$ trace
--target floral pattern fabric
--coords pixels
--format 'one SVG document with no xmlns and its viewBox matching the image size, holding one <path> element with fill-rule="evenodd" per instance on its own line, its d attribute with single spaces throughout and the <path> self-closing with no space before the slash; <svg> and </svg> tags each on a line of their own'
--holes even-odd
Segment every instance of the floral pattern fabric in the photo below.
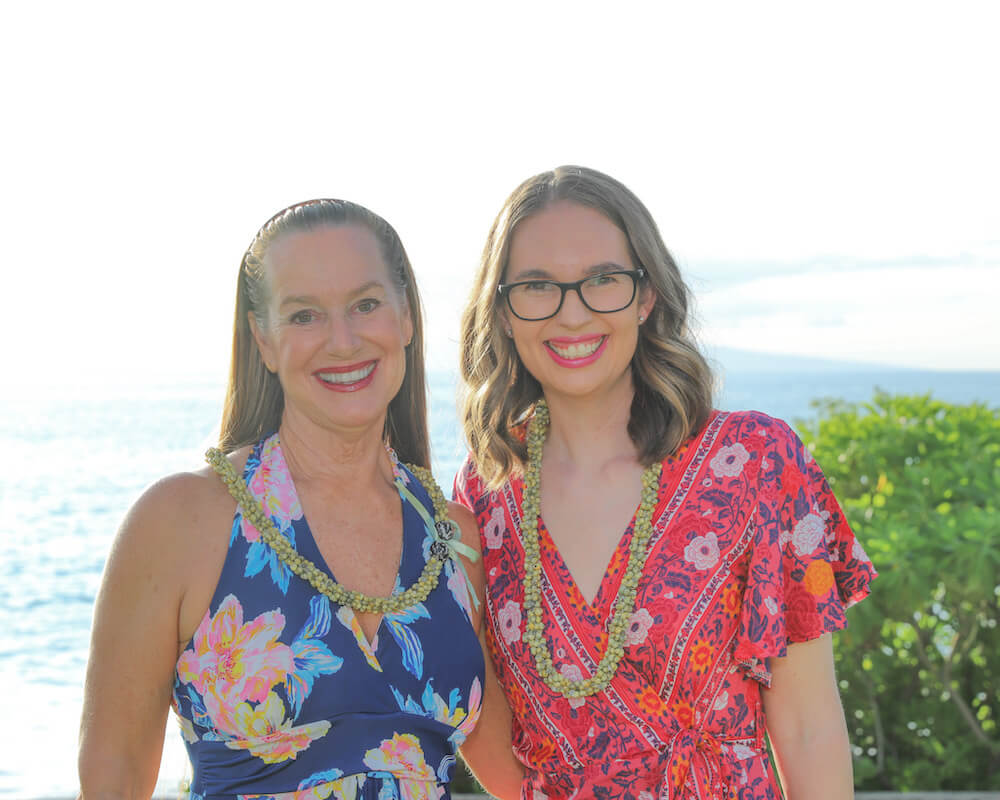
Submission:
<svg viewBox="0 0 1000 800">
<path fill-rule="evenodd" d="M 173 704 L 193 767 L 191 799 L 274 798 L 278 800 L 320 800 L 348 798 L 446 799 L 456 750 L 479 719 L 484 661 L 471 619 L 470 590 L 463 570 L 448 560 L 437 587 L 420 605 L 384 616 L 374 640 L 369 642 L 351 608 L 337 605 L 289 571 L 237 507 L 223 570 L 207 613 L 176 664 Z M 327 569 L 307 524 L 276 434 L 255 446 L 244 468 L 245 481 L 279 531 L 311 562 Z M 403 544 L 396 594 L 419 578 L 432 537 L 424 519 L 434 508 L 425 490 L 407 469 L 394 461 L 394 471 L 403 506 Z M 417 510 L 404 496 L 411 497 L 425 507 Z"/>
<path fill-rule="evenodd" d="M 487 638 L 497 673 L 513 710 L 515 752 L 526 767 L 524 798 L 596 797 L 605 800 L 652 800 L 656 798 L 727 798 L 780 800 L 781 795 L 766 752 L 761 690 L 770 683 L 769 658 L 784 656 L 789 643 L 808 640 L 846 626 L 845 608 L 866 596 L 876 571 L 850 529 L 817 464 L 785 423 L 756 412 L 718 413 L 674 455 L 664 461 L 649 551 L 625 643 L 625 655 L 609 687 L 593 696 L 571 700 L 554 693 L 541 681 L 524 637 L 524 553 L 520 529 L 522 481 L 514 477 L 496 491 L 486 490 L 470 460 L 455 479 L 455 497 L 475 513 L 481 530 L 487 583 Z M 556 668 L 572 680 L 592 675 L 606 648 L 608 630 L 627 560 L 634 521 L 624 533 L 594 600 L 588 605 L 539 518 L 544 634 Z"/>
</svg>

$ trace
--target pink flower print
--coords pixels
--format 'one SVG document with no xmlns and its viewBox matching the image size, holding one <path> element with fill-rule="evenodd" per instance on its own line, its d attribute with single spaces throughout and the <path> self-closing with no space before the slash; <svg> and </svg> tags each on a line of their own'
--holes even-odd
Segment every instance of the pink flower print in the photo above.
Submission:
<svg viewBox="0 0 1000 800">
<path fill-rule="evenodd" d="M 276 520 L 278 529 L 283 531 L 289 527 L 292 521 L 300 518 L 304 515 L 280 446 L 278 436 L 274 435 L 266 441 L 261 449 L 260 463 L 248 482 L 249 489 L 259 502 L 268 518 Z M 259 531 L 244 518 L 241 527 L 244 537 L 249 541 L 256 541 L 259 537 Z"/>
<path fill-rule="evenodd" d="M 749 454 L 743 444 L 738 442 L 734 445 L 722 447 L 708 465 L 718 478 L 738 476 L 749 459 Z"/>
<path fill-rule="evenodd" d="M 394 480 L 402 481 L 405 485 L 409 483 L 409 476 L 400 464 L 398 457 L 394 449 L 386 445 L 385 448 L 390 460 L 391 468 Z"/>
<path fill-rule="evenodd" d="M 572 664 L 562 664 L 559 669 L 560 674 L 572 681 L 579 681 L 583 680 L 583 676 L 582 671 L 578 665 Z M 568 702 L 571 708 L 578 708 L 586 704 L 586 698 L 569 698 Z"/>
<path fill-rule="evenodd" d="M 521 632 L 522 614 L 520 605 L 513 600 L 508 600 L 506 604 L 501 608 L 497 616 L 501 634 L 505 642 L 511 644 L 521 640 Z"/>
<path fill-rule="evenodd" d="M 427 763 L 418 739 L 415 735 L 394 733 L 391 739 L 383 740 L 379 747 L 368 750 L 365 754 L 363 761 L 371 771 L 390 772 L 397 778 L 405 778 L 436 782 L 436 776 L 433 770 Z M 410 793 L 403 792 L 401 797 L 412 800 L 437 797 L 426 793 L 427 787 L 412 786 Z M 400 788 L 404 789 L 404 785 L 416 781 L 400 781 Z"/>
<path fill-rule="evenodd" d="M 457 744 L 461 744 L 468 735 L 474 729 L 482 710 L 482 687 L 478 677 L 475 677 L 471 688 L 467 707 L 464 711 L 459 706 L 449 715 L 442 701 L 440 707 L 444 710 L 440 713 L 435 712 L 435 719 L 444 723 L 454 725 L 461 738 L 455 736 Z"/>
<path fill-rule="evenodd" d="M 483 538 L 487 548 L 494 550 L 502 548 L 503 534 L 505 529 L 504 518 L 504 513 L 502 507 L 495 507 L 492 512 L 490 517 L 483 530 Z"/>
<path fill-rule="evenodd" d="M 687 562 L 693 563 L 697 570 L 707 570 L 713 567 L 718 563 L 720 556 L 716 534 L 712 531 L 703 536 L 696 537 L 685 547 L 684 557 Z"/>
<path fill-rule="evenodd" d="M 870 559 L 862 546 L 858 540 L 855 540 L 852 548 L 852 554 L 853 558 L 866 563 L 870 563 Z"/>
<path fill-rule="evenodd" d="M 272 686 L 283 683 L 287 673 L 294 671 L 294 658 L 291 648 L 277 640 L 286 622 L 280 611 L 265 612 L 244 625 L 242 606 L 234 595 L 227 595 L 213 617 L 206 613 L 193 638 L 192 647 L 183 653 L 177 663 L 177 673 L 182 682 L 191 683 L 204 699 L 207 710 L 220 730 L 233 731 L 233 716 L 237 704 L 245 700 L 262 701 L 269 693 Z"/>
<path fill-rule="evenodd" d="M 717 697 L 713 705 L 713 710 L 718 711 L 725 709 L 729 702 L 729 698 L 728 691 L 723 690 Z"/>
<path fill-rule="evenodd" d="M 240 525 L 240 531 L 242 535 L 247 542 L 257 542 L 260 538 L 260 531 L 245 517 L 247 516 L 241 514 Z"/>
<path fill-rule="evenodd" d="M 627 646 L 633 646 L 641 644 L 646 640 L 649 631 L 654 621 L 653 617 L 646 608 L 641 608 L 632 614 L 626 633 L 626 637 L 625 641 Z"/>
<path fill-rule="evenodd" d="M 824 538 L 826 532 L 822 518 L 815 513 L 810 513 L 797 522 L 792 533 L 792 544 L 799 557 L 810 555 Z"/>
<path fill-rule="evenodd" d="M 225 741 L 227 747 L 236 750 L 241 749 L 246 750 L 266 763 L 276 763 L 297 757 L 298 753 L 308 748 L 312 742 L 326 734 L 331 726 L 330 721 L 324 720 L 293 727 L 285 717 L 285 706 L 276 694 L 268 693 L 263 703 L 253 708 L 247 703 L 240 703 L 235 709 L 233 714 L 235 739 Z"/>
<path fill-rule="evenodd" d="M 459 569 L 453 569 L 447 580 L 447 586 L 455 600 L 465 612 L 466 616 L 470 621 L 473 619 L 474 611 L 472 605 L 471 591 L 473 591 L 468 582 L 464 573 Z"/>
</svg>

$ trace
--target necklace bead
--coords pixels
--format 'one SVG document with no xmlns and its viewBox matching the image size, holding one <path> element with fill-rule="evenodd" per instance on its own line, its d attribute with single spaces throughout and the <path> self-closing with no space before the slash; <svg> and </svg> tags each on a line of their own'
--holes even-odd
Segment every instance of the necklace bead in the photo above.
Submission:
<svg viewBox="0 0 1000 800">
<path fill-rule="evenodd" d="M 289 569 L 335 603 L 363 612 L 396 613 L 410 608 L 424 602 L 437 585 L 444 565 L 450 556 L 449 543 L 452 537 L 443 540 L 438 532 L 446 528 L 457 533 L 457 526 L 448 516 L 447 501 L 429 469 L 406 463 L 407 468 L 428 492 L 435 510 L 434 541 L 430 549 L 431 553 L 418 580 L 404 591 L 389 597 L 370 596 L 355 590 L 348 590 L 333 580 L 312 562 L 300 555 L 285 537 L 280 533 L 224 454 L 216 448 L 211 448 L 205 453 L 206 460 L 213 468 L 243 511 L 244 515 L 260 533 L 263 540 Z"/>
<path fill-rule="evenodd" d="M 525 472 L 522 496 L 522 536 L 525 562 L 524 605 L 527 617 L 525 638 L 534 658 L 537 670 L 544 683 L 553 691 L 568 698 L 580 698 L 594 695 L 605 689 L 615 673 L 624 654 L 625 639 L 636 601 L 638 584 L 648 556 L 648 546 L 652 533 L 652 516 L 658 493 L 662 465 L 657 463 L 645 468 L 642 477 L 642 494 L 636 517 L 627 564 L 615 606 L 614 615 L 609 626 L 607 647 L 592 677 L 573 681 L 557 671 L 543 633 L 541 597 L 541 568 L 538 520 L 540 501 L 540 472 L 543 447 L 549 424 L 549 413 L 545 400 L 540 400 L 528 426 L 527 441 L 528 461 Z"/>
</svg>

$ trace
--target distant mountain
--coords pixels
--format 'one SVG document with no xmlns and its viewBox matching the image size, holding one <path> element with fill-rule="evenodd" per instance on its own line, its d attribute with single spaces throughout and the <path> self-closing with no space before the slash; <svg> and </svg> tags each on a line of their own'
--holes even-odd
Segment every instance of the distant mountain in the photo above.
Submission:
<svg viewBox="0 0 1000 800">
<path fill-rule="evenodd" d="M 756 352 L 726 347 L 715 347 L 704 345 L 703 350 L 711 365 L 721 372 L 730 374 L 751 373 L 757 374 L 766 373 L 837 373 L 850 372 L 854 373 L 894 371 L 907 371 L 906 367 L 850 361 L 844 361 L 786 354 Z"/>
</svg>

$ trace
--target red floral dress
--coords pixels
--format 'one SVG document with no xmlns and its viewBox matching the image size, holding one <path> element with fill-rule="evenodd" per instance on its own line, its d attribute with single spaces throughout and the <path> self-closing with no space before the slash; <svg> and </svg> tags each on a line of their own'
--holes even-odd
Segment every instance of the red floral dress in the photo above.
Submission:
<svg viewBox="0 0 1000 800">
<path fill-rule="evenodd" d="M 577 797 L 647 800 L 658 798 L 727 798 L 780 800 L 781 795 L 765 749 L 761 688 L 769 685 L 768 657 L 784 656 L 787 644 L 811 639 L 846 626 L 845 608 L 866 596 L 876 571 L 850 529 L 818 465 L 786 423 L 756 412 L 718 413 L 674 455 L 664 461 L 649 550 L 620 667 L 606 690 L 585 699 L 568 699 L 549 690 L 540 679 L 524 637 L 524 555 L 520 530 L 522 481 L 513 477 L 497 491 L 485 490 L 470 460 L 455 479 L 455 497 L 474 511 L 480 527 L 487 580 L 488 642 L 498 676 L 513 710 L 515 752 L 527 769 L 522 795 L 530 800 Z M 592 605 L 585 601 L 540 518 L 544 633 L 557 670 L 575 680 L 592 674 L 606 648 L 607 632 L 627 560 L 633 525 L 626 529 Z"/>
</svg>

